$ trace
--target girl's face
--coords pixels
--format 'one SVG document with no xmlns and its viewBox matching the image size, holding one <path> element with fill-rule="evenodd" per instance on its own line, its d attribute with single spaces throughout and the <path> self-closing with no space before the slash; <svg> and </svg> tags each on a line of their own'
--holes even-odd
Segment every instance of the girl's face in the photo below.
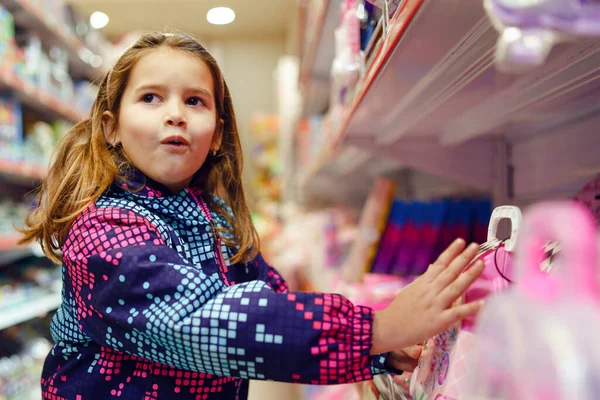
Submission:
<svg viewBox="0 0 600 400">
<path fill-rule="evenodd" d="M 189 186 L 192 177 L 201 167 L 210 151 L 220 149 L 222 122 L 217 122 L 213 77 L 208 66 L 196 57 L 183 51 L 166 47 L 161 47 L 150 51 L 143 55 L 131 71 L 128 84 L 122 98 L 118 123 L 114 125 L 114 118 L 111 113 L 105 113 L 104 128 L 109 141 L 122 144 L 125 153 L 137 168 L 150 178 L 166 186 L 173 193 L 177 193 Z"/>
</svg>

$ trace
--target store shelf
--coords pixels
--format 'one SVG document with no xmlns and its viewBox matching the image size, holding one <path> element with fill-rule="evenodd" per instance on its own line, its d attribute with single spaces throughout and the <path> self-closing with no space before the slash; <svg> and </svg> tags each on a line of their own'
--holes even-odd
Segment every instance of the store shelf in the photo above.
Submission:
<svg viewBox="0 0 600 400">
<path fill-rule="evenodd" d="M 76 123 L 86 118 L 86 113 L 79 111 L 74 107 L 66 103 L 55 96 L 41 90 L 31 83 L 23 80 L 11 69 L 7 67 L 0 69 L 0 89 L 9 90 L 15 94 L 23 103 L 33 109 L 37 112 L 49 118 L 55 118 L 64 119 Z"/>
<path fill-rule="evenodd" d="M 20 236 L 16 235 L 8 235 L 10 236 L 0 234 L 0 252 L 12 251 L 17 250 L 22 247 L 22 246 L 18 244 L 19 239 L 20 241 Z"/>
<path fill-rule="evenodd" d="M 85 77 L 92 80 L 98 78 L 106 72 L 106 67 L 93 67 L 92 64 L 99 61 L 102 62 L 101 58 L 86 47 L 78 37 L 56 22 L 49 16 L 38 6 L 28 0 L 2 0 L 0 3 L 4 4 L 12 13 L 17 24 L 37 33 L 42 41 L 48 46 L 57 46 L 67 50 L 72 74 Z"/>
<path fill-rule="evenodd" d="M 61 305 L 61 293 L 58 291 L 53 293 L 44 294 L 22 305 L 8 308 L 6 309 L 0 308 L 0 330 L 5 329 L 11 326 L 16 325 L 29 320 L 56 309 Z"/>
<path fill-rule="evenodd" d="M 18 180 L 34 182 L 39 182 L 44 178 L 47 172 L 46 169 L 39 166 L 17 161 L 4 160 L 0 159 L 0 175 L 6 175 Z"/>
<path fill-rule="evenodd" d="M 508 161 L 514 166 L 514 197 L 536 197 L 560 191 L 600 171 L 600 138 L 595 129 L 600 119 L 600 42 L 585 40 L 559 45 L 553 50 L 546 64 L 530 73 L 519 75 L 504 75 L 495 68 L 494 53 L 498 34 L 489 22 L 480 0 L 406 0 L 398 15 L 394 18 L 373 63 L 359 87 L 354 103 L 342 125 L 304 179 L 305 185 L 317 180 L 341 181 L 336 169 L 331 167 L 351 148 L 374 155 L 353 167 L 359 173 L 384 159 L 392 159 L 400 166 L 426 173 L 485 192 L 492 192 L 498 184 L 499 166 L 499 149 L 506 144 L 511 147 L 512 156 Z M 355 181 L 359 175 L 345 173 L 345 179 Z"/>
<path fill-rule="evenodd" d="M 300 66 L 300 88 L 302 95 L 302 111 L 304 115 L 323 114 L 326 110 L 329 102 L 330 80 L 330 70 L 335 55 L 334 40 L 334 32 L 339 24 L 339 0 L 324 0 L 319 3 L 316 20 L 316 26 L 306 28 L 307 38 L 307 47 Z"/>
<path fill-rule="evenodd" d="M 41 247 L 38 243 L 21 245 L 18 242 L 21 237 L 17 232 L 10 234 L 0 234 L 0 268 L 13 262 L 20 259 L 33 255 L 40 257 L 44 257 Z"/>
</svg>

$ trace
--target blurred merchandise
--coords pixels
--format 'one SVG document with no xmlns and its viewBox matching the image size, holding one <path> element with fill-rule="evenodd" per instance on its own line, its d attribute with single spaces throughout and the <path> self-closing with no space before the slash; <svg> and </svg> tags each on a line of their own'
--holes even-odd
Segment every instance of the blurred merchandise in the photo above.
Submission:
<svg viewBox="0 0 600 400">
<path fill-rule="evenodd" d="M 24 226 L 25 218 L 32 208 L 32 204 L 24 202 L 16 202 L 8 198 L 0 198 L 0 236 L 14 236 L 16 233 L 14 227 L 20 227 Z"/>
<path fill-rule="evenodd" d="M 292 290 L 315 291 L 331 291 L 339 279 L 340 269 L 346 257 L 355 234 L 355 216 L 350 212 L 342 207 L 310 212 L 301 209 L 294 205 L 287 205 L 282 207 L 281 220 L 281 227 L 277 235 L 272 236 L 266 247 L 269 252 L 269 261 L 283 274 Z"/>
<path fill-rule="evenodd" d="M 44 122 L 38 121 L 34 118 L 28 118 L 26 125 L 23 161 L 31 165 L 37 165 L 41 167 L 47 167 L 50 163 L 52 154 L 55 147 L 58 142 L 71 128 L 72 124 L 62 121 L 58 121 L 51 125 Z"/>
<path fill-rule="evenodd" d="M 579 1 L 543 0 L 485 0 L 484 5 L 489 17 L 500 33 L 495 55 L 499 68 L 506 72 L 522 72 L 541 66 L 545 63 L 552 48 L 560 42 L 571 41 L 584 37 L 600 37 L 600 20 L 598 16 L 598 3 L 589 0 Z"/>
<path fill-rule="evenodd" d="M 26 306 L 28 302 L 44 297 L 45 295 L 59 293 L 62 284 L 61 279 L 61 269 L 46 259 L 31 256 L 13 263 L 9 266 L 0 267 L 0 321 L 3 314 L 20 307 Z"/>
<path fill-rule="evenodd" d="M 252 190 L 256 197 L 262 201 L 279 201 L 281 193 L 281 167 L 282 163 L 278 145 L 279 123 L 277 115 L 255 115 L 252 120 L 250 126 L 250 132 L 252 136 L 254 146 L 252 154 L 252 161 L 255 171 L 254 179 L 252 183 Z"/>
<path fill-rule="evenodd" d="M 55 146 L 73 125 L 64 121 L 57 121 L 51 124 L 39 120 L 36 114 L 28 111 L 24 111 L 19 101 L 11 94 L 0 95 L 0 159 L 4 160 L 21 161 L 44 168 L 48 166 Z"/>
<path fill-rule="evenodd" d="M 354 92 L 361 76 L 362 63 L 360 53 L 360 21 L 357 14 L 358 6 L 358 0 L 344 0 L 340 6 L 341 25 L 335 30 L 335 57 L 332 64 L 331 71 L 332 82 L 331 89 L 330 112 L 334 131 L 340 126 L 348 108 L 354 98 Z"/>
<path fill-rule="evenodd" d="M 49 336 L 50 318 L 48 317 L 30 323 L 12 327 L 0 331 L 0 400 L 32 400 L 41 398 L 40 385 L 40 378 L 45 358 L 53 345 Z"/>
<path fill-rule="evenodd" d="M 372 265 L 373 272 L 411 276 L 422 274 L 431 263 L 435 261 L 438 255 L 457 238 L 462 238 L 468 242 L 482 243 L 486 240 L 487 232 L 487 226 L 491 213 L 491 202 L 486 199 L 443 199 L 439 200 L 406 202 L 401 200 L 394 201 L 376 256 Z"/>
<path fill-rule="evenodd" d="M 0 59 L 3 65 L 6 63 L 10 63 L 14 62 L 16 54 L 15 31 L 14 19 L 12 15 L 4 6 L 0 5 Z"/>
<path fill-rule="evenodd" d="M 489 299 L 478 317 L 471 354 L 465 361 L 470 365 L 465 398 L 506 399 L 535 399 L 542 398 L 560 400 L 576 399 L 593 400 L 600 398 L 600 352 L 595 344 L 595 335 L 600 327 L 600 289 L 598 281 L 598 233 L 596 222 L 588 209 L 572 202 L 548 202 L 537 204 L 526 211 L 519 240 L 515 268 L 518 278 L 511 288 Z M 562 250 L 549 274 L 540 270 L 540 260 L 544 258 L 545 249 L 540 245 L 549 241 L 559 241 Z"/>
<path fill-rule="evenodd" d="M 396 188 L 395 182 L 389 179 L 383 178 L 379 178 L 374 185 L 362 210 L 356 238 L 351 251 L 343 268 L 343 277 L 346 282 L 359 282 L 364 274 L 371 268 L 374 259 L 380 242 L 382 233 L 385 228 L 389 215 Z"/>
<path fill-rule="evenodd" d="M 576 201 L 582 204 L 588 208 L 592 213 L 596 219 L 597 224 L 600 228 L 600 174 L 586 184 L 584 188 L 579 192 L 575 198 Z"/>
<path fill-rule="evenodd" d="M 20 159 L 19 154 L 21 153 L 23 144 L 23 128 L 22 107 L 20 102 L 13 96 L 7 93 L 2 93 L 0 96 L 0 159 Z"/>
<path fill-rule="evenodd" d="M 394 13 L 395 13 L 402 1 L 403 0 L 366 0 L 366 1 L 375 6 L 381 10 L 385 10 L 387 7 L 390 18 Z"/>
</svg>

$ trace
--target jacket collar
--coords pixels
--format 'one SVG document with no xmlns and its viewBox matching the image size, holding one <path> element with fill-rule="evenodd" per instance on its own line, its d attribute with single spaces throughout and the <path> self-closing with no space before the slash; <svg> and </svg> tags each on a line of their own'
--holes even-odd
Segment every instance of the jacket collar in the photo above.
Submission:
<svg viewBox="0 0 600 400">
<path fill-rule="evenodd" d="M 170 197 L 179 195 L 187 191 L 191 191 L 197 194 L 202 194 L 202 188 L 196 183 L 194 178 L 189 188 L 184 189 L 178 193 L 173 193 L 164 185 L 148 177 L 138 169 L 132 166 L 128 166 L 126 170 L 123 169 L 113 184 L 111 189 L 119 192 L 126 191 L 143 197 L 158 198 Z"/>
</svg>

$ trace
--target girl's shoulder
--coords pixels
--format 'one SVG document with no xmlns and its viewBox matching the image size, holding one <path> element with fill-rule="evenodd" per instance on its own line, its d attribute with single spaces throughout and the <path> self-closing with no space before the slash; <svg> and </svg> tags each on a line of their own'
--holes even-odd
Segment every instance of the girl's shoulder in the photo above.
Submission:
<svg viewBox="0 0 600 400">
<path fill-rule="evenodd" d="M 144 206 L 133 199 L 121 195 L 117 195 L 113 192 L 106 192 L 101 195 L 92 203 L 85 208 L 77 217 L 75 222 L 82 223 L 87 223 L 91 220 L 122 224 L 128 222 L 125 220 L 144 220 L 153 224 L 157 218 L 155 214 L 150 211 Z"/>
</svg>

